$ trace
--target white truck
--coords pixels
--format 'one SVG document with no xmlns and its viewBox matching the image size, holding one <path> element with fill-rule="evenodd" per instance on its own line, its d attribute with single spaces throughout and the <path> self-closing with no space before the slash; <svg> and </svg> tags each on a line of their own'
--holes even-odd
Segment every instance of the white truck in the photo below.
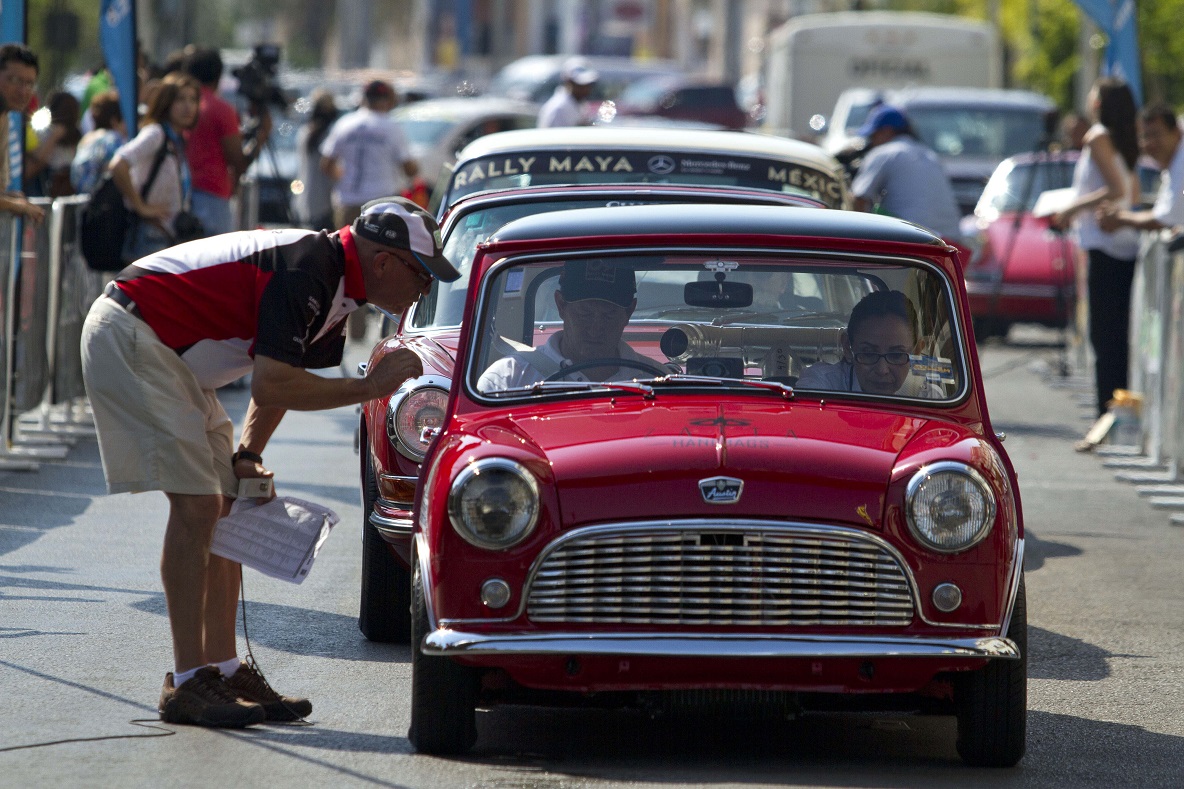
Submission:
<svg viewBox="0 0 1184 789">
<path fill-rule="evenodd" d="M 885 90 L 916 86 L 955 86 L 999 88 L 1002 80 L 1002 60 L 997 31 L 990 23 L 948 15 L 914 12 L 871 11 L 809 14 L 794 18 L 769 34 L 765 71 L 766 131 L 813 141 L 825 127 L 840 95 L 849 87 Z"/>
</svg>

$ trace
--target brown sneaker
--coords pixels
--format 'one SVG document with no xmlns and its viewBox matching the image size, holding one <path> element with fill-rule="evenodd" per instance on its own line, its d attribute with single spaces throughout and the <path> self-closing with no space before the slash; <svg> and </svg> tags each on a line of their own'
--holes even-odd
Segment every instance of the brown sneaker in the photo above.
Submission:
<svg viewBox="0 0 1184 789">
<path fill-rule="evenodd" d="M 216 727 L 239 728 L 262 722 L 267 718 L 264 709 L 258 704 L 240 700 L 227 686 L 218 670 L 212 667 L 204 667 L 179 687 L 174 687 L 174 676 L 171 672 L 166 675 L 159 703 L 159 710 L 162 722 Z"/>
<path fill-rule="evenodd" d="M 224 680 L 228 688 L 241 699 L 261 705 L 265 712 L 267 721 L 293 721 L 305 718 L 312 713 L 312 703 L 305 698 L 283 696 L 274 691 L 264 677 L 253 665 L 243 662 L 232 676 Z"/>
</svg>

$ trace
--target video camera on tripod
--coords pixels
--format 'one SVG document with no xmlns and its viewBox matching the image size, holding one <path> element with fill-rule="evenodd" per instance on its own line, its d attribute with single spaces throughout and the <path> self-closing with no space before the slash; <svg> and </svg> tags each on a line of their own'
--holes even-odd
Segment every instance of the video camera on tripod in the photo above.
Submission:
<svg viewBox="0 0 1184 789">
<path fill-rule="evenodd" d="M 253 57 L 245 64 L 232 70 L 232 74 L 238 81 L 238 93 L 248 101 L 253 115 L 258 115 L 270 105 L 283 109 L 288 108 L 289 102 L 278 84 L 278 68 L 282 52 L 279 44 L 260 44 L 253 47 Z"/>
</svg>

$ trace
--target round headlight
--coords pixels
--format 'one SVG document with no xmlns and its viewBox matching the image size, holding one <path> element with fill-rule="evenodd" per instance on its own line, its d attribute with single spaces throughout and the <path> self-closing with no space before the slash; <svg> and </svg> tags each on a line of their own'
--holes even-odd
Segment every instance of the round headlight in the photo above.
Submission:
<svg viewBox="0 0 1184 789">
<path fill-rule="evenodd" d="M 537 482 L 527 469 L 515 461 L 499 458 L 488 458 L 471 463 L 458 476 L 451 489 L 448 502 L 450 519 L 458 534 L 469 543 L 482 548 L 495 549 L 508 548 L 524 539 L 533 529 L 537 521 L 539 506 L 539 494 Z"/>
<path fill-rule="evenodd" d="M 915 474 L 908 484 L 906 496 L 906 519 L 910 530 L 916 539 L 926 547 L 940 553 L 952 553 L 966 550 L 984 539 L 993 525 L 995 514 L 995 501 L 991 488 L 977 471 L 961 463 L 943 462 L 924 467 Z"/>
<path fill-rule="evenodd" d="M 387 426 L 388 438 L 393 442 L 400 453 L 413 460 L 418 461 L 423 459 L 433 436 L 430 430 L 442 427 L 448 402 L 448 390 L 435 385 L 423 385 L 405 392 L 401 390 L 391 397 L 388 407 Z"/>
</svg>

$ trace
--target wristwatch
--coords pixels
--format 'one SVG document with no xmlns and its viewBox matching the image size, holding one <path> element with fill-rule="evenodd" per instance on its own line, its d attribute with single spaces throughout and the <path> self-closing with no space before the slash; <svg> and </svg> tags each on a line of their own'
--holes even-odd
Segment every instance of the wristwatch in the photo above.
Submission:
<svg viewBox="0 0 1184 789">
<path fill-rule="evenodd" d="M 261 455 L 247 450 L 239 450 L 232 455 L 232 466 L 236 464 L 240 460 L 244 459 L 252 461 L 261 465 L 263 464 L 263 459 Z"/>
</svg>

